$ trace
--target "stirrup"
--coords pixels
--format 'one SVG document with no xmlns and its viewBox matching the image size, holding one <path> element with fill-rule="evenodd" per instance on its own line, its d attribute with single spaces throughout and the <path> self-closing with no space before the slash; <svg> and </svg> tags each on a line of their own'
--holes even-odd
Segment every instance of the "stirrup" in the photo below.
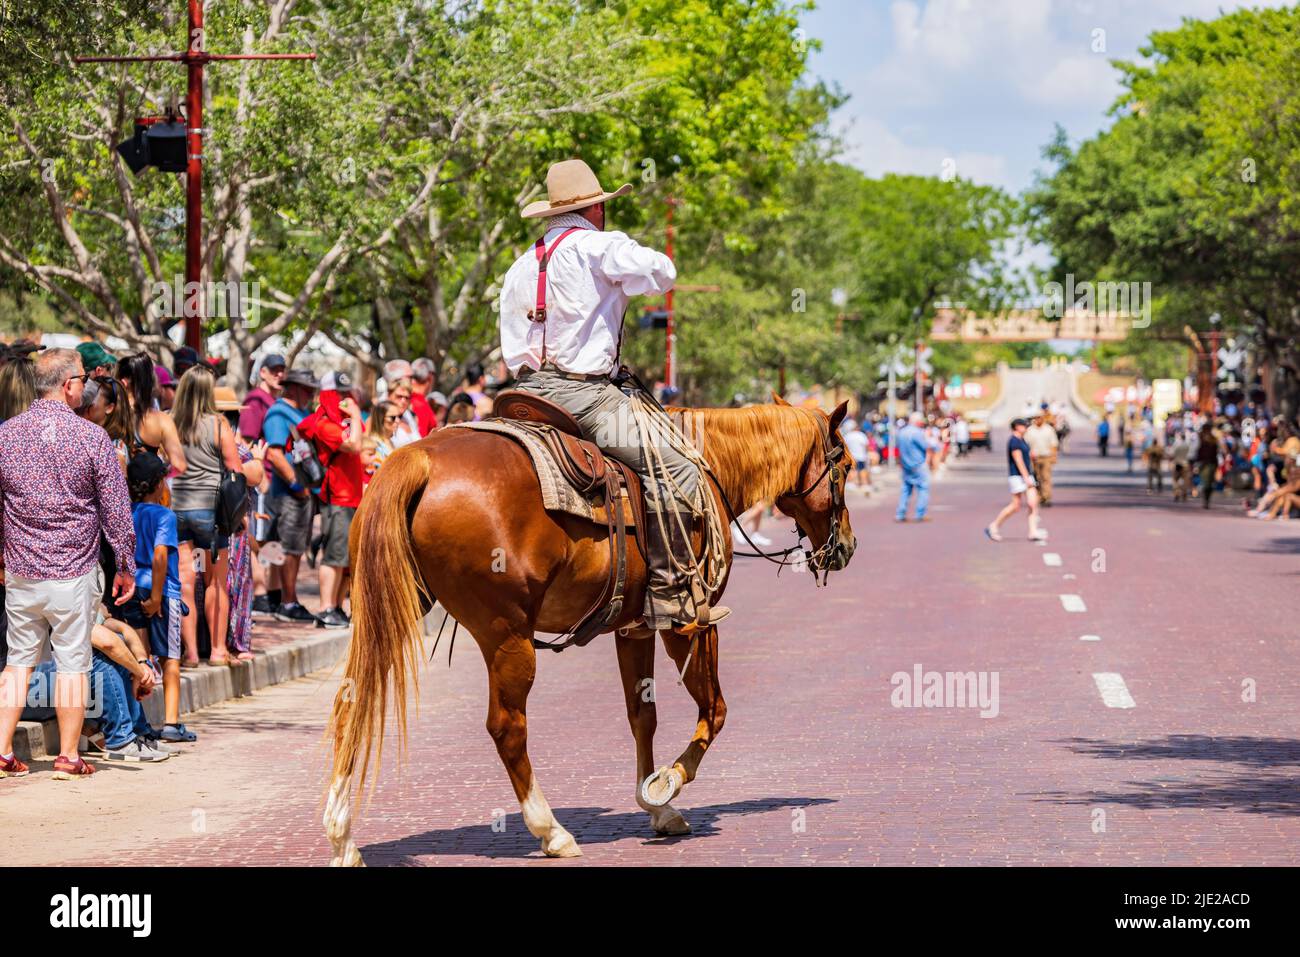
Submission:
<svg viewBox="0 0 1300 957">
<path fill-rule="evenodd" d="M 679 633 L 688 635 L 700 630 L 713 626 L 717 624 L 731 615 L 731 609 L 725 606 L 705 606 L 700 609 L 700 616 L 694 621 L 679 625 L 674 623 L 673 630 Z"/>
</svg>

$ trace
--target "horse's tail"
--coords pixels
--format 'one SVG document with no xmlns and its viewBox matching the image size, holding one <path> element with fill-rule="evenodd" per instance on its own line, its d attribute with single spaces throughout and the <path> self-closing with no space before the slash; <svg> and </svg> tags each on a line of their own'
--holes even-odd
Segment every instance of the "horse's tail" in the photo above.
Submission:
<svg viewBox="0 0 1300 957">
<path fill-rule="evenodd" d="M 382 759 L 383 739 L 389 695 L 394 695 L 402 750 L 406 741 L 406 695 L 408 682 L 414 690 L 422 657 L 422 619 L 432 598 L 416 564 L 410 524 L 413 509 L 430 475 L 430 456 L 424 449 L 410 447 L 394 451 L 377 473 L 355 515 L 350 535 L 351 566 L 359 572 L 352 580 L 352 632 L 343 679 L 336 694 L 330 727 L 334 745 L 333 775 L 324 823 L 335 846 L 335 863 L 356 863 L 345 850 L 350 842 L 350 781 L 360 759 L 360 783 L 364 783 L 373 750 L 378 764 Z"/>
</svg>

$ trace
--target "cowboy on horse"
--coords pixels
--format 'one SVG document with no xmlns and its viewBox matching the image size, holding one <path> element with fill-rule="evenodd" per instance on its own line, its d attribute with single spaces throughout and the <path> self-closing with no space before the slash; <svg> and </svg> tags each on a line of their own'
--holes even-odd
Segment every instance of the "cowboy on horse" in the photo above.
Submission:
<svg viewBox="0 0 1300 957">
<path fill-rule="evenodd" d="M 658 512 L 671 507 L 670 496 L 698 520 L 705 480 L 699 458 L 684 455 L 664 434 L 676 427 L 663 418 L 652 435 L 646 435 L 634 386 L 618 384 L 619 357 L 624 313 L 630 296 L 663 294 L 671 289 L 677 276 L 673 262 L 665 255 L 638 243 L 622 232 L 605 231 L 605 202 L 631 192 L 630 183 L 606 193 L 588 164 L 578 158 L 552 164 L 546 178 L 548 197 L 524 207 L 522 217 L 547 220 L 544 235 L 507 271 L 500 294 L 499 311 L 503 359 L 518 382 L 516 388 L 553 402 L 571 413 L 585 435 L 607 455 L 630 466 L 641 477 L 650 510 Z M 689 526 L 652 515 L 645 528 L 648 569 L 644 622 L 650 629 L 692 629 L 715 624 L 731 614 L 728 608 L 709 605 L 710 595 L 695 571 Z"/>
<path fill-rule="evenodd" d="M 547 179 L 550 199 L 525 208 L 524 216 L 547 219 L 547 233 L 508 271 L 501 296 L 501 333 L 506 362 L 520 380 L 516 391 L 499 393 L 494 418 L 445 428 L 392 453 L 369 487 L 351 527 L 351 565 L 366 570 L 352 585 L 353 632 L 330 723 L 334 757 L 323 818 L 335 865 L 363 864 L 353 833 L 352 787 L 381 763 L 389 710 L 405 743 L 408 692 L 416 691 L 424 657 L 424 624 L 435 602 L 473 636 L 487 669 L 486 727 L 505 768 L 528 830 L 551 858 L 581 855 L 577 841 L 552 812 L 529 754 L 528 696 L 537 675 L 537 648 L 568 646 L 539 642 L 536 635 L 581 631 L 584 636 L 612 632 L 635 754 L 635 799 L 659 834 L 686 834 L 691 827 L 672 802 L 695 777 L 706 752 L 717 740 L 727 714 L 719 677 L 721 607 L 711 604 L 724 591 L 732 557 L 726 521 L 761 501 L 773 502 L 814 546 L 805 563 L 815 579 L 847 566 L 856 546 L 845 501 L 845 446 L 839 430 L 848 402 L 827 412 L 784 402 L 726 409 L 661 409 L 648 394 L 620 387 L 618 344 L 627 296 L 665 292 L 676 276 L 668 258 L 604 227 L 604 202 L 629 188 L 607 194 L 581 160 L 553 165 Z M 655 762 L 656 702 L 645 690 L 654 679 L 656 636 L 698 709 L 691 739 L 672 763 Z M 608 484 L 590 500 L 562 497 L 559 483 L 592 492 L 598 472 Z M 531 450 L 556 440 L 567 466 L 553 462 L 558 450 Z M 648 549 L 624 547 L 629 526 Z M 575 461 L 570 439 L 586 469 L 567 470 Z"/>
</svg>

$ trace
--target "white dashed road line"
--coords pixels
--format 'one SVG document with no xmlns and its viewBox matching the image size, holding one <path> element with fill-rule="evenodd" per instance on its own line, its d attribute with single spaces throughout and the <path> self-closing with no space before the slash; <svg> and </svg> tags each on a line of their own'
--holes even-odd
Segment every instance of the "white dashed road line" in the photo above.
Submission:
<svg viewBox="0 0 1300 957">
<path fill-rule="evenodd" d="M 1081 596 L 1074 594 L 1061 594 L 1059 598 L 1064 609 L 1068 612 L 1081 613 L 1087 611 L 1086 606 Z"/>
<path fill-rule="evenodd" d="M 1078 640 L 1085 641 L 1101 641 L 1100 636 L 1096 635 L 1082 635 Z"/>
<path fill-rule="evenodd" d="M 1117 673 L 1094 673 L 1092 676 L 1105 705 L 1110 708 L 1131 709 L 1137 707 L 1129 692 L 1121 675 Z"/>
<path fill-rule="evenodd" d="M 1060 567 L 1062 564 L 1061 556 L 1057 553 L 1044 553 L 1042 557 L 1045 565 L 1052 567 Z"/>
</svg>

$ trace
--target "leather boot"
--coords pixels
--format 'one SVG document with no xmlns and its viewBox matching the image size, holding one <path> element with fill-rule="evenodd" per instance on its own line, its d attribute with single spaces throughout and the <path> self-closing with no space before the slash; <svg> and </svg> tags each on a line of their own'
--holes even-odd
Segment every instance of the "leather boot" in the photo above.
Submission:
<svg viewBox="0 0 1300 957">
<path fill-rule="evenodd" d="M 674 572 L 673 557 L 681 567 L 691 560 L 690 543 L 676 533 L 675 520 L 669 514 L 663 517 L 670 539 L 665 543 L 657 516 L 652 512 L 647 512 L 646 547 L 648 563 L 645 624 L 656 630 L 674 630 L 685 633 L 715 624 L 730 615 L 730 609 L 723 606 L 711 606 L 707 595 L 697 577 Z"/>
</svg>

